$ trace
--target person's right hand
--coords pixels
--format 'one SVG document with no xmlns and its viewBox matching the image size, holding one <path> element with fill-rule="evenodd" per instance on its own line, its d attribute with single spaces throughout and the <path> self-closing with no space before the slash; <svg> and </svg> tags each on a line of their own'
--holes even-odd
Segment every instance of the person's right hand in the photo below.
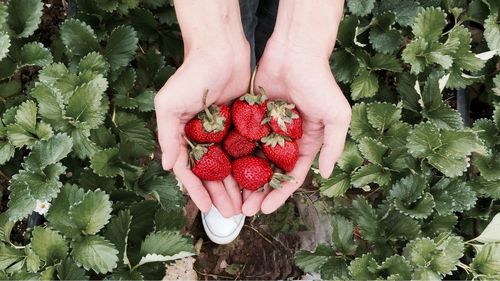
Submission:
<svg viewBox="0 0 500 281">
<path fill-rule="evenodd" d="M 242 40 L 241 47 L 218 46 L 214 43 L 203 50 L 197 49 L 189 51 L 182 65 L 160 90 L 155 98 L 155 105 L 158 129 L 158 137 L 162 153 L 162 165 L 165 170 L 173 169 L 174 173 L 184 186 L 194 202 L 202 212 L 208 212 L 213 204 L 223 215 L 227 217 L 241 213 L 242 200 L 240 190 L 232 176 L 228 176 L 223 182 L 202 181 L 192 173 L 189 165 L 187 143 L 183 137 L 185 124 L 199 112 L 204 109 L 203 98 L 204 93 L 208 90 L 207 105 L 227 103 L 247 92 L 250 76 L 250 53 L 248 44 L 246 40 Z"/>
</svg>

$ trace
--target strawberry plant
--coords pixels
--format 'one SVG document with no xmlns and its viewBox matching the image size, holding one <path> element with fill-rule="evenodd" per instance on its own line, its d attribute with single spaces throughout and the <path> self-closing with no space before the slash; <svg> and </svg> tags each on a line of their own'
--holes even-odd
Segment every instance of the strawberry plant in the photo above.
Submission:
<svg viewBox="0 0 500 281">
<path fill-rule="evenodd" d="M 183 51 L 181 38 L 171 0 L 74 0 L 77 10 L 66 9 L 65 20 L 53 23 L 55 31 L 47 33 L 43 22 L 50 9 L 69 1 L 10 0 L 0 3 L 0 118 L 0 279 L 161 279 L 164 274 L 164 263 L 195 254 L 190 236 L 182 234 L 184 198 L 173 174 L 163 171 L 158 160 L 153 101 L 156 92 L 182 62 Z M 323 180 L 316 172 L 313 179 L 329 212 L 333 231 L 330 242 L 318 244 L 312 251 L 300 250 L 295 253 L 295 263 L 305 272 L 319 272 L 324 279 L 500 279 L 500 73 L 500 5 L 495 0 L 346 0 L 345 13 L 331 60 L 332 71 L 352 106 L 352 122 L 344 151 L 331 177 Z M 288 170 L 288 163 L 279 156 L 280 142 L 291 147 L 288 155 L 296 155 L 295 140 L 302 136 L 300 113 L 291 105 L 265 99 L 261 93 L 250 92 L 233 104 L 231 118 L 228 108 L 212 106 L 195 118 L 189 133 L 205 129 L 213 134 L 227 135 L 221 147 L 233 158 L 232 171 L 239 182 L 249 189 L 258 189 L 266 182 L 279 183 L 284 175 L 274 173 L 268 161 L 251 156 L 259 143 L 267 156 Z M 199 148 L 192 161 L 199 164 L 217 148 L 197 139 Z M 295 210 L 289 201 L 278 213 L 290 222 Z M 231 121 L 237 130 L 228 132 L 225 121 Z M 31 222 L 37 213 L 43 217 L 36 225 Z M 232 172 L 226 167 L 224 175 Z"/>
<path fill-rule="evenodd" d="M 500 239 L 498 224 L 500 180 L 497 161 L 500 121 L 498 58 L 499 5 L 493 1 L 367 1 L 347 0 L 347 13 L 340 27 L 337 46 L 331 58 L 334 75 L 353 102 L 353 115 L 347 143 L 330 179 L 322 179 L 318 174 L 315 180 L 325 201 L 331 203 L 333 233 L 331 244 L 321 244 L 313 251 L 298 251 L 295 262 L 306 272 L 319 271 L 323 278 L 367 280 L 378 279 L 404 280 L 409 279 L 427 280 L 454 279 L 495 279 L 500 277 L 499 263 Z M 486 112 L 476 117 L 472 126 L 464 122 L 471 112 L 456 110 L 455 106 L 463 106 L 455 95 L 458 88 L 465 88 L 470 97 L 466 105 L 487 108 Z M 480 233 L 486 233 L 487 239 L 482 239 Z"/>
</svg>

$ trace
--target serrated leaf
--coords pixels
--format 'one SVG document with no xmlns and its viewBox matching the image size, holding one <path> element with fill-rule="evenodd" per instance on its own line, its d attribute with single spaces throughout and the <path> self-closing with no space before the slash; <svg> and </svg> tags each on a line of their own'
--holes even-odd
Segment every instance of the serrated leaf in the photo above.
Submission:
<svg viewBox="0 0 500 281">
<path fill-rule="evenodd" d="M 0 243 L 0 270 L 4 271 L 6 269 L 13 264 L 17 262 L 23 258 L 24 254 L 21 250 L 8 246 L 4 243 Z"/>
<path fill-rule="evenodd" d="M 13 157 L 15 153 L 15 147 L 11 144 L 8 142 L 6 142 L 0 141 L 0 165 L 3 165 Z"/>
<path fill-rule="evenodd" d="M 300 250 L 295 253 L 295 264 L 305 272 L 315 272 L 319 270 L 329 259 L 331 257 L 335 256 L 335 254 L 332 247 L 328 245 L 324 244 L 319 244 L 315 250 L 311 252 L 310 251 Z"/>
<path fill-rule="evenodd" d="M 374 7 L 375 1 L 373 0 L 368 0 L 362 1 L 364 0 L 348 0 L 347 2 L 347 6 L 352 14 L 358 15 L 359 16 L 363 16 L 367 15 L 371 12 Z"/>
<path fill-rule="evenodd" d="M 476 273 L 494 277 L 498 275 L 498 269 L 500 266 L 500 243 L 489 243 L 484 245 L 474 258 L 472 264 L 471 262 L 471 267 Z"/>
<path fill-rule="evenodd" d="M 86 130 L 79 129 L 75 129 L 72 133 L 71 135 L 73 142 L 73 147 L 74 151 L 78 156 L 81 159 L 85 159 L 88 157 L 92 157 L 99 148 L 98 147 L 93 141 L 89 139 L 90 133 L 90 131 Z"/>
<path fill-rule="evenodd" d="M 396 58 L 396 57 L 392 55 L 388 55 L 377 53 L 377 54 L 370 58 L 369 67 L 374 70 L 387 70 L 393 72 L 401 72 L 403 69 L 401 65 L 401 61 Z"/>
<path fill-rule="evenodd" d="M 378 217 L 375 211 L 365 198 L 358 196 L 352 202 L 352 207 L 351 211 L 353 216 L 353 223 L 358 227 L 363 238 L 368 241 L 374 241 L 378 239 L 379 233 Z"/>
<path fill-rule="evenodd" d="M 43 8 L 43 3 L 39 0 L 10 0 L 8 4 L 8 17 L 7 21 L 9 26 L 14 32 L 17 36 L 25 38 L 31 36 L 38 27 L 41 21 L 42 12 Z"/>
<path fill-rule="evenodd" d="M 457 224 L 457 220 L 458 220 L 457 216 L 453 215 L 439 216 L 438 214 L 434 213 L 434 215 L 428 218 L 429 223 L 426 224 L 424 228 L 424 233 L 427 233 L 433 236 L 439 233 L 448 232 L 452 231 L 454 226 Z"/>
<path fill-rule="evenodd" d="M 120 1 L 112 0 L 102 0 L 98 1 L 95 1 L 96 6 L 101 9 L 109 13 L 113 12 L 114 11 L 118 8 L 118 6 L 120 3 Z"/>
<path fill-rule="evenodd" d="M 184 212 L 180 207 L 175 209 L 171 210 L 158 209 L 155 214 L 155 229 L 158 231 L 180 231 L 185 225 Z"/>
<path fill-rule="evenodd" d="M 64 110 L 63 98 L 61 94 L 55 89 L 41 83 L 37 83 L 31 92 L 31 95 L 37 99 L 39 107 L 39 114 L 45 122 L 49 123 L 56 129 L 61 130 L 67 124 L 67 120 L 64 119 Z"/>
<path fill-rule="evenodd" d="M 30 172 L 23 170 L 13 177 L 12 182 L 12 187 L 25 186 L 28 190 L 32 198 L 41 201 L 49 201 L 53 198 L 56 197 L 62 185 L 59 181 L 59 176 L 66 170 L 59 162 L 58 164 L 52 164 L 45 167 L 39 171 L 35 172 Z"/>
<path fill-rule="evenodd" d="M 54 199 L 46 217 L 49 222 L 49 225 L 63 233 L 67 236 L 72 236 L 79 233 L 74 222 L 68 214 L 70 210 L 71 206 L 75 205 L 83 199 L 84 195 L 84 191 L 75 185 L 66 184 L 61 190 L 57 197 Z"/>
<path fill-rule="evenodd" d="M 112 31 L 109 37 L 104 54 L 108 61 L 112 70 L 116 70 L 127 65 L 134 56 L 138 41 L 137 35 L 135 30 L 128 26 L 119 26 Z"/>
<path fill-rule="evenodd" d="M 123 264 L 129 264 L 129 261 L 127 255 L 128 235 L 130 231 L 130 226 L 132 221 L 132 217 L 129 210 L 122 210 L 114 217 L 113 217 L 108 225 L 104 236 L 115 245 L 119 252 L 118 257 L 119 261 L 123 261 Z"/>
<path fill-rule="evenodd" d="M 367 117 L 369 122 L 374 128 L 378 129 L 383 132 L 385 130 L 393 126 L 397 122 L 401 119 L 401 107 L 396 105 L 385 103 L 374 103 L 368 105 L 367 110 Z"/>
<path fill-rule="evenodd" d="M 357 100 L 374 96 L 378 90 L 379 86 L 378 80 L 376 75 L 372 72 L 364 69 L 362 69 L 358 72 L 358 76 L 355 77 L 351 85 L 351 96 L 353 100 Z"/>
<path fill-rule="evenodd" d="M 358 147 L 364 158 L 373 163 L 383 165 L 383 158 L 387 152 L 388 151 L 388 147 L 387 147 L 381 143 L 376 141 L 376 140 L 369 138 L 363 138 L 359 143 Z"/>
<path fill-rule="evenodd" d="M 11 232 L 15 224 L 15 222 L 9 220 L 9 218 L 6 213 L 2 213 L 1 215 L 0 213 L 0 241 L 6 242 L 10 242 L 10 240 Z"/>
<path fill-rule="evenodd" d="M 434 42 L 438 40 L 441 35 L 444 28 L 446 24 L 446 16 L 444 12 L 439 8 L 430 7 L 420 11 L 420 12 L 417 16 L 413 25 L 413 32 L 415 36 L 423 38 L 428 42 Z"/>
<path fill-rule="evenodd" d="M 337 49 L 333 54 L 331 58 L 331 67 L 335 77 L 337 81 L 346 83 L 352 81 L 357 73 L 359 68 L 359 64 L 355 56 L 349 52 L 343 49 Z"/>
<path fill-rule="evenodd" d="M 350 134 L 356 141 L 364 137 L 369 137 L 376 138 L 379 136 L 378 131 L 373 128 L 370 123 L 368 119 L 367 111 L 368 105 L 362 102 L 355 104 L 352 108 L 352 116 L 350 130 Z"/>
<path fill-rule="evenodd" d="M 43 260 L 49 263 L 49 264 L 53 264 L 57 261 L 65 258 L 68 251 L 68 247 L 64 237 L 55 231 L 48 228 L 43 228 L 38 226 L 33 229 L 31 244 L 35 253 Z"/>
<path fill-rule="evenodd" d="M 15 187 L 11 186 L 10 188 L 11 192 L 9 196 L 8 206 L 8 210 L 6 212 L 9 217 L 10 221 L 17 221 L 26 217 L 34 211 L 36 204 L 36 200 L 31 197 L 28 191 L 25 186 L 18 187 L 18 186 Z"/>
<path fill-rule="evenodd" d="M 94 172 L 100 176 L 109 177 L 115 176 L 121 173 L 121 168 L 117 166 L 119 162 L 118 158 L 119 148 L 111 148 L 109 149 L 105 149 L 97 152 L 92 156 L 91 161 L 91 166 Z"/>
<path fill-rule="evenodd" d="M 102 107 L 101 100 L 104 94 L 104 89 L 97 88 L 93 83 L 87 83 L 76 89 L 74 93 L 70 98 L 66 110 L 66 115 L 80 124 L 79 129 L 93 129 L 101 125 L 104 120 L 106 112 Z"/>
<path fill-rule="evenodd" d="M 322 195 L 328 197 L 339 197 L 344 195 L 347 190 L 351 187 L 350 175 L 339 169 L 334 169 L 329 179 L 320 181 L 319 188 Z"/>
<path fill-rule="evenodd" d="M 107 73 L 109 69 L 109 65 L 104 57 L 104 56 L 97 52 L 91 52 L 85 56 L 81 59 L 78 65 L 78 71 L 81 72 L 90 71 L 99 73 L 103 75 Z"/>
<path fill-rule="evenodd" d="M 97 234 L 108 222 L 111 217 L 112 205 L 108 195 L 105 192 L 97 190 L 98 191 L 88 191 L 80 202 L 74 205 L 70 209 L 69 216 L 80 232 L 90 235 Z"/>
<path fill-rule="evenodd" d="M 385 0 L 381 2 L 379 7 L 380 11 L 390 11 L 395 14 L 396 20 L 401 26 L 408 26 L 412 25 L 416 17 L 419 10 L 419 5 L 417 1 L 413 0 Z"/>
<path fill-rule="evenodd" d="M 347 254 L 351 253 L 356 250 L 356 245 L 354 242 L 354 238 L 353 236 L 354 230 L 352 222 L 348 220 L 344 217 L 338 215 L 334 215 L 332 218 L 332 226 L 333 230 L 332 235 L 332 240 L 334 244 L 335 249 L 340 252 Z"/>
<path fill-rule="evenodd" d="M 475 192 L 471 190 L 467 183 L 458 179 L 451 180 L 446 178 L 443 178 L 439 181 L 432 187 L 431 192 L 436 202 L 441 202 L 438 204 L 436 204 L 435 208 L 439 215 L 448 215 L 454 212 L 461 212 L 466 211 L 472 208 L 475 204 L 477 198 Z"/>
<path fill-rule="evenodd" d="M 375 50 L 384 54 L 391 54 L 398 50 L 403 42 L 403 38 L 399 31 L 392 29 L 388 30 L 384 30 L 380 28 L 374 28 L 370 30 L 369 39 L 371 44 Z M 400 65 L 396 70 L 401 68 Z"/>
<path fill-rule="evenodd" d="M 454 236 L 444 233 L 442 233 L 434 239 L 437 245 L 439 252 L 434 258 L 430 266 L 437 272 L 441 274 L 451 274 L 451 271 L 455 270 L 457 265 L 460 263 L 460 259 L 464 254 L 464 244 L 462 240 L 462 237 Z"/>
<path fill-rule="evenodd" d="M 394 239 L 406 238 L 407 239 L 413 239 L 419 235 L 421 226 L 419 221 L 413 218 L 398 211 L 390 211 L 386 217 L 381 221 L 385 226 L 385 238 L 389 240 Z"/>
<path fill-rule="evenodd" d="M 60 161 L 66 157 L 71 151 L 73 146 L 72 139 L 68 135 L 64 134 L 57 134 L 49 139 L 37 142 L 34 146 L 31 153 L 26 160 L 26 166 L 32 169 L 36 168 L 41 169 L 49 165 L 54 164 Z"/>
<path fill-rule="evenodd" d="M 397 210 L 411 217 L 420 219 L 428 217 L 432 212 L 433 208 L 435 205 L 432 195 L 423 191 L 427 185 L 424 178 L 417 176 L 409 176 L 397 182 L 391 189 L 388 199 L 392 201 Z"/>
<path fill-rule="evenodd" d="M 408 262 L 403 256 L 395 255 L 388 258 L 379 266 L 378 270 L 383 272 L 388 275 L 388 279 L 392 279 L 389 277 L 396 275 L 398 276 L 397 280 L 410 280 L 411 276 L 412 268 Z"/>
<path fill-rule="evenodd" d="M 135 99 L 137 102 L 139 111 L 144 112 L 150 112 L 154 110 L 154 98 L 156 94 L 157 93 L 151 90 L 147 90 L 140 94 L 135 97 Z"/>
<path fill-rule="evenodd" d="M 11 80 L 3 83 L 0 83 L 0 98 L 5 98 L 3 99 L 11 98 L 20 93 L 22 89 L 22 85 L 20 81 L 18 80 Z"/>
<path fill-rule="evenodd" d="M 402 53 L 402 57 L 403 61 L 411 65 L 411 73 L 417 74 L 422 72 L 427 64 L 426 55 L 427 50 L 429 45 L 423 38 L 416 38 L 408 44 L 406 46 Z"/>
<path fill-rule="evenodd" d="M 52 56 L 51 52 L 47 49 L 40 43 L 36 42 L 24 44 L 20 51 L 21 59 L 21 65 L 36 65 L 44 67 L 52 63 Z"/>
<path fill-rule="evenodd" d="M 158 33 L 158 23 L 155 18 L 155 17 L 151 11 L 144 9 L 135 9 L 130 12 L 130 17 L 131 23 L 133 27 L 138 33 L 138 35 L 141 40 L 145 40 L 151 42 L 157 39 L 159 34 Z"/>
<path fill-rule="evenodd" d="M 68 19 L 61 25 L 60 30 L 61 38 L 69 54 L 78 58 L 83 57 L 89 53 L 99 51 L 99 43 L 95 34 L 92 28 L 85 23 L 75 19 Z"/>
<path fill-rule="evenodd" d="M 85 270 L 77 266 L 73 260 L 69 257 L 65 258 L 60 264 L 56 266 L 57 273 L 57 277 L 61 280 L 88 280 L 89 278 L 86 274 Z"/>
<path fill-rule="evenodd" d="M 104 273 L 111 272 L 117 266 L 118 258 L 118 252 L 114 246 L 114 245 L 99 236 L 87 236 L 79 240 L 71 241 L 72 253 L 73 259 L 87 270 L 91 269 L 98 273 Z"/>
<path fill-rule="evenodd" d="M 351 47 L 355 45 L 357 29 L 359 22 L 358 18 L 354 15 L 346 15 L 342 20 L 339 25 L 339 27 L 337 39 L 341 44 L 342 46 L 347 47 Z"/>
<path fill-rule="evenodd" d="M 380 166 L 375 164 L 367 164 L 369 165 L 362 166 L 352 174 L 351 178 L 351 182 L 353 186 L 358 187 L 362 187 L 370 183 L 376 183 L 382 186 L 388 184 L 391 178 L 391 173 Z"/>
<path fill-rule="evenodd" d="M 8 35 L 4 32 L 0 32 L 0 61 L 8 55 L 9 49 L 11 45 L 10 39 Z"/>
<path fill-rule="evenodd" d="M 438 127 L 446 129 L 461 129 L 464 127 L 463 120 L 459 112 L 453 109 L 446 104 L 442 103 L 442 105 L 435 109 L 425 113 L 426 118 Z"/>
<path fill-rule="evenodd" d="M 32 272 L 35 273 L 39 271 L 41 265 L 41 261 L 40 258 L 30 247 L 26 247 L 25 250 L 26 257 L 25 258 L 26 269 L 28 272 Z"/>
<path fill-rule="evenodd" d="M 115 118 L 115 123 L 122 143 L 127 143 L 131 145 L 134 151 L 129 151 L 130 155 L 135 156 L 147 156 L 153 152 L 155 143 L 151 131 L 146 127 L 146 123 L 135 116 L 135 115 L 123 112 L 117 112 Z"/>
<path fill-rule="evenodd" d="M 373 280 L 377 278 L 377 269 L 378 265 L 372 254 L 365 254 L 360 257 L 358 257 L 351 262 L 349 269 L 351 275 L 353 279 L 358 280 Z"/>
<path fill-rule="evenodd" d="M 500 242 L 500 214 L 496 214 L 483 231 L 479 236 L 474 239 L 475 240 L 484 243 L 496 243 Z"/>
<path fill-rule="evenodd" d="M 409 261 L 417 266 L 422 267 L 427 267 L 432 260 L 435 254 L 437 254 L 437 247 L 433 240 L 429 238 L 418 238 L 408 243 L 404 251 L 404 255 Z"/>
<path fill-rule="evenodd" d="M 485 29 L 483 34 L 486 41 L 490 50 L 496 50 L 496 51 L 500 50 L 500 26 L 498 22 L 498 15 L 497 13 L 493 13 L 488 16 L 488 17 L 484 22 L 484 29 Z"/>
<path fill-rule="evenodd" d="M 143 258 L 148 254 L 155 254 L 163 256 L 173 256 L 177 254 L 182 252 L 193 253 L 193 248 L 192 243 L 189 239 L 182 236 L 179 233 L 167 231 L 161 231 L 152 233 L 145 238 L 141 245 L 140 254 Z"/>
</svg>

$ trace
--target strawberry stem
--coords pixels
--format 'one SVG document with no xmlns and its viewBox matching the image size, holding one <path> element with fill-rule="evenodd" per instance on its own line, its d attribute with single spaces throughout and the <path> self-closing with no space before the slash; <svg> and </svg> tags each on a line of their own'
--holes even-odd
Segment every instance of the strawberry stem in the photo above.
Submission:
<svg viewBox="0 0 500 281">
<path fill-rule="evenodd" d="M 195 148 L 195 145 L 185 136 L 182 137 L 186 140 L 186 141 L 192 150 L 193 149 Z"/>
<path fill-rule="evenodd" d="M 249 91 L 251 95 L 255 95 L 254 90 L 254 85 L 255 79 L 257 68 L 257 66 L 256 66 L 252 74 L 250 82 L 250 87 Z"/>
<path fill-rule="evenodd" d="M 213 120 L 213 116 L 209 109 L 208 105 L 207 107 L 207 102 L 208 94 L 209 90 L 208 89 L 204 92 L 203 97 L 204 113 L 208 116 L 209 120 Z"/>
</svg>

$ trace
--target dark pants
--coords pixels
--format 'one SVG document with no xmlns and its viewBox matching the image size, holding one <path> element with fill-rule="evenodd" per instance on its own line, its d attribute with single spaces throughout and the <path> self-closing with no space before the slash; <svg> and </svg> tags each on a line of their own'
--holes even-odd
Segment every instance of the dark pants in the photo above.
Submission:
<svg viewBox="0 0 500 281">
<path fill-rule="evenodd" d="M 273 31 L 276 20 L 279 0 L 239 0 L 241 13 L 242 22 L 245 34 L 251 46 L 251 65 L 253 70 L 256 64 L 263 52 L 266 44 Z"/>
</svg>

